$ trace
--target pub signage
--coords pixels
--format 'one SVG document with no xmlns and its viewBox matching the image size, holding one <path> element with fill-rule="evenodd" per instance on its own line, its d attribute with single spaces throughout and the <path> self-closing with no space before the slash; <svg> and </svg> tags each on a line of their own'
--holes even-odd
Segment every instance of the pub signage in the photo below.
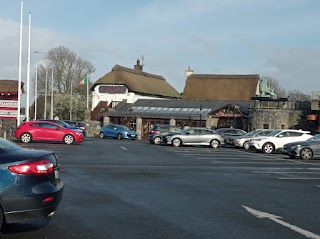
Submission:
<svg viewBox="0 0 320 239">
<path fill-rule="evenodd" d="M 14 107 L 12 108 L 18 107 L 18 101 L 6 100 L 0 100 L 0 107 Z"/>
<path fill-rule="evenodd" d="M 126 86 L 118 85 L 112 85 L 108 86 L 100 86 L 99 89 L 99 93 L 103 93 L 116 94 L 125 94 L 127 90 Z"/>
<path fill-rule="evenodd" d="M 18 110 L 0 110 L 0 117 L 14 117 L 15 115 L 15 118 L 18 114 Z"/>
</svg>

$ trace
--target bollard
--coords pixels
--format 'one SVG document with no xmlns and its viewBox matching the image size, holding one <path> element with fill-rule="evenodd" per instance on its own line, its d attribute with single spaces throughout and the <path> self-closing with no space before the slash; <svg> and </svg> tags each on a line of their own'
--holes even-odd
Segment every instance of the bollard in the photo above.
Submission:
<svg viewBox="0 0 320 239">
<path fill-rule="evenodd" d="M 3 138 L 6 139 L 6 131 L 4 131 L 4 135 Z"/>
</svg>

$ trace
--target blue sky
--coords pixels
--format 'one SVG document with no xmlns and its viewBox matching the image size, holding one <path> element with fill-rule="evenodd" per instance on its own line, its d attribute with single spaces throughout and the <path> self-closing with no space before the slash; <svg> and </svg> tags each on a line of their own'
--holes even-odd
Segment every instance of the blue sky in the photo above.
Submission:
<svg viewBox="0 0 320 239">
<path fill-rule="evenodd" d="M 144 71 L 165 77 L 168 82 L 181 93 L 185 84 L 185 71 L 189 65 L 196 74 L 258 74 L 275 78 L 286 90 L 299 89 L 306 93 L 320 89 L 320 33 L 319 29 L 320 17 L 320 0 L 314 0 L 157 0 L 120 0 L 116 1 L 100 0 L 72 0 L 24 0 L 23 62 L 24 66 L 23 74 L 26 75 L 28 24 L 28 12 L 32 11 L 32 51 L 47 51 L 53 47 L 62 45 L 70 48 L 80 56 L 92 62 L 96 68 L 96 72 L 90 77 L 94 82 L 110 71 L 113 66 L 117 64 L 131 68 L 139 57 L 144 56 Z M 20 6 L 20 0 L 0 0 L 0 78 L 18 79 Z M 31 57 L 33 72 L 36 63 L 44 56 L 34 53 Z"/>
</svg>

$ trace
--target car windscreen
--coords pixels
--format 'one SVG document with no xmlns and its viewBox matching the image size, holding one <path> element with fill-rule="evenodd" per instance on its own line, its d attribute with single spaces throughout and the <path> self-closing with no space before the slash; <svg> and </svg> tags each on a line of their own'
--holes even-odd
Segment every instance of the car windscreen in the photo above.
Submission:
<svg viewBox="0 0 320 239">
<path fill-rule="evenodd" d="M 280 130 L 276 130 L 266 135 L 267 136 L 275 136 L 279 133 L 283 131 Z"/>
<path fill-rule="evenodd" d="M 253 130 L 255 131 L 251 131 L 245 134 L 245 136 L 253 136 L 257 133 L 261 131 L 259 130 Z"/>
<path fill-rule="evenodd" d="M 117 125 L 116 127 L 122 130 L 128 131 L 130 129 L 128 127 L 120 125 Z"/>
<path fill-rule="evenodd" d="M 320 134 L 318 134 L 314 136 L 313 137 L 308 139 L 307 141 L 316 142 L 320 141 Z"/>
</svg>

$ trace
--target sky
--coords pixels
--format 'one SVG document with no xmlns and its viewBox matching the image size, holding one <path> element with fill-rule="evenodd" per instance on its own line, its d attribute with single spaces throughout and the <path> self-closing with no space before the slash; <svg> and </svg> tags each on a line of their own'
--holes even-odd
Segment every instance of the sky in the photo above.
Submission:
<svg viewBox="0 0 320 239">
<path fill-rule="evenodd" d="M 88 0 L 23 0 L 23 27 L 22 82 L 27 80 L 28 20 L 29 11 L 31 15 L 31 78 L 34 78 L 36 64 L 44 58 L 44 54 L 35 54 L 34 51 L 46 52 L 54 47 L 63 46 L 68 47 L 79 56 L 91 62 L 97 70 L 90 76 L 93 82 L 107 74 L 117 64 L 132 69 L 137 59 L 143 56 L 144 72 L 163 76 L 178 92 L 182 92 L 185 85 L 185 71 L 189 65 L 195 74 L 257 74 L 276 79 L 285 90 L 300 90 L 307 94 L 320 89 L 320 0 L 164 0 Z M 20 18 L 21 0 L 0 0 L 0 79 L 18 79 Z"/>
</svg>

